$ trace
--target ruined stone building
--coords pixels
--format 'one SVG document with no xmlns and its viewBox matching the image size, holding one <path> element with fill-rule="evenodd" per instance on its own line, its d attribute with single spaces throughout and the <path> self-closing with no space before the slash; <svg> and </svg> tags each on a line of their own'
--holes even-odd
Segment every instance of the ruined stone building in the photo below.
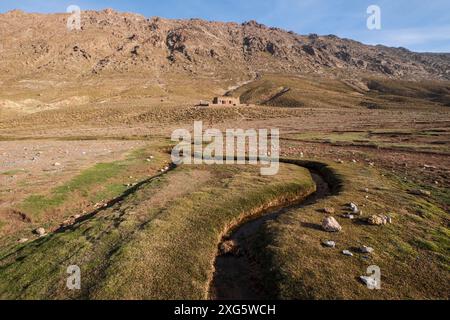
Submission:
<svg viewBox="0 0 450 320">
<path fill-rule="evenodd" d="M 215 97 L 213 100 L 213 104 L 216 105 L 235 106 L 241 105 L 240 104 L 240 98 L 238 97 L 239 98 L 224 96 L 220 96 L 222 97 Z"/>
</svg>

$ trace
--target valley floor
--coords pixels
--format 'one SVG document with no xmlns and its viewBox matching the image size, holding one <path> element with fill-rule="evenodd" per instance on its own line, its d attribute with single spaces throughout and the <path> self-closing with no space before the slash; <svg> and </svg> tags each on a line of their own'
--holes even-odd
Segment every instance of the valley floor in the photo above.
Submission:
<svg viewBox="0 0 450 320">
<path fill-rule="evenodd" d="M 258 168 L 250 166 L 191 166 L 171 167 L 169 153 L 173 145 L 168 138 L 173 129 L 182 127 L 192 129 L 193 121 L 203 119 L 205 127 L 228 128 L 280 128 L 282 158 L 325 163 L 342 183 L 340 192 L 307 205 L 289 208 L 276 218 L 263 223 L 244 250 L 250 257 L 261 285 L 271 298 L 290 299 L 444 299 L 450 298 L 449 239 L 450 115 L 448 109 L 440 108 L 422 110 L 304 109 L 253 107 L 203 110 L 181 106 L 174 115 L 170 106 L 166 111 L 173 118 L 156 121 L 151 112 L 130 122 L 97 122 L 93 118 L 79 124 L 69 121 L 39 126 L 29 117 L 13 126 L 4 121 L 0 133 L 0 235 L 0 297 L 8 299 L 29 298 L 130 299 L 204 299 L 209 297 L 216 256 L 222 254 L 219 247 L 235 227 L 252 215 L 305 198 L 316 190 L 308 169 L 290 164 L 282 164 L 280 174 L 272 178 L 260 176 Z M 380 266 L 382 274 L 382 290 L 369 290 L 359 279 L 370 265 Z M 332 235 L 321 230 L 325 207 L 333 208 L 343 231 Z M 65 287 L 68 265 L 79 265 L 82 272 L 82 287 L 80 291 L 70 291 Z M 392 225 L 368 226 L 365 219 L 378 213 L 392 216 Z M 344 218 L 349 201 L 358 204 L 363 215 L 352 220 Z M 371 255 L 358 253 L 361 246 L 370 246 L 375 250 Z M 48 235 L 40 238 L 32 232 L 42 226 Z M 327 240 L 336 241 L 336 248 L 326 248 L 321 244 Z M 353 251 L 354 257 L 342 255 L 343 250 Z"/>
</svg>

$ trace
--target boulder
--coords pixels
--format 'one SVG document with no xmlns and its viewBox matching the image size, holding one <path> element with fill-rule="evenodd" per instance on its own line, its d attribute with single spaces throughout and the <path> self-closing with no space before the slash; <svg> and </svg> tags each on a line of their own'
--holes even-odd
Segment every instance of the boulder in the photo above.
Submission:
<svg viewBox="0 0 450 320">
<path fill-rule="evenodd" d="M 391 224 L 392 222 L 392 218 L 388 216 L 384 215 L 373 215 L 367 219 L 367 222 L 371 225 L 381 226 L 382 225 Z"/>
<path fill-rule="evenodd" d="M 328 241 L 323 241 L 322 244 L 323 246 L 331 248 L 335 248 L 336 247 L 336 243 L 334 241 L 330 241 L 326 240 Z"/>
<path fill-rule="evenodd" d="M 46 232 L 44 228 L 40 227 L 41 228 L 37 228 L 34 232 L 39 236 L 43 236 L 46 235 Z"/>
<path fill-rule="evenodd" d="M 369 217 L 367 221 L 370 225 L 374 225 L 378 226 L 385 225 L 386 223 L 382 216 L 378 215 L 374 215 L 370 217 Z"/>
<path fill-rule="evenodd" d="M 378 283 L 377 282 L 374 278 L 366 276 L 360 276 L 360 280 L 366 285 L 370 288 L 376 288 L 378 287 Z"/>
<path fill-rule="evenodd" d="M 359 214 L 360 212 L 359 208 L 358 207 L 355 203 L 351 203 L 349 204 L 350 210 L 351 210 L 353 214 Z"/>
<path fill-rule="evenodd" d="M 342 254 L 346 255 L 347 256 L 353 257 L 354 256 L 353 253 L 348 250 L 344 250 L 343 252 L 342 250 Z"/>
<path fill-rule="evenodd" d="M 339 232 L 343 229 L 342 228 L 335 218 L 330 216 L 330 217 L 325 218 L 322 223 L 322 227 L 325 231 L 330 232 Z"/>
<path fill-rule="evenodd" d="M 374 252 L 374 249 L 370 247 L 366 246 L 364 246 L 360 248 L 361 253 L 368 254 L 370 254 Z"/>
</svg>

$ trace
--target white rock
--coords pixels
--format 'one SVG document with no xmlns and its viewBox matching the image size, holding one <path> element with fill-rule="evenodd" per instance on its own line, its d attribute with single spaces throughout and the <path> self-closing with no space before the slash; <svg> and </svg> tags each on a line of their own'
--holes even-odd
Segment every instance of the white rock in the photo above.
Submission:
<svg viewBox="0 0 450 320">
<path fill-rule="evenodd" d="M 348 219 L 352 220 L 355 219 L 355 216 L 350 214 L 346 214 L 342 215 L 342 217 Z"/>
<path fill-rule="evenodd" d="M 342 230 L 342 228 L 335 218 L 330 216 L 330 217 L 325 218 L 322 223 L 322 227 L 325 231 L 332 232 L 338 232 Z"/>
<path fill-rule="evenodd" d="M 353 257 L 354 256 L 353 253 L 348 250 L 344 250 L 343 252 L 342 250 L 342 254 L 346 255 L 347 256 Z"/>
<path fill-rule="evenodd" d="M 366 276 L 360 276 L 360 280 L 366 285 L 369 287 L 373 288 L 377 288 L 378 287 L 378 283 L 377 282 L 374 278 Z"/>
<path fill-rule="evenodd" d="M 353 214 L 359 214 L 360 211 L 357 205 L 353 203 L 349 203 L 351 204 L 349 205 L 351 210 Z"/>
<path fill-rule="evenodd" d="M 369 254 L 374 252 L 374 249 L 370 247 L 366 246 L 364 246 L 360 248 L 360 250 L 362 253 Z"/>
<path fill-rule="evenodd" d="M 35 231 L 36 234 L 40 236 L 42 236 L 46 235 L 46 232 L 44 228 L 40 227 L 41 228 L 37 228 Z"/>
<path fill-rule="evenodd" d="M 323 241 L 322 243 L 325 247 L 334 248 L 336 247 L 336 243 L 333 241 Z"/>
<path fill-rule="evenodd" d="M 62 165 L 58 162 L 56 162 L 55 161 L 54 166 L 60 166 Z"/>
<path fill-rule="evenodd" d="M 26 238 L 21 238 L 23 239 L 19 239 L 18 242 L 19 243 L 21 244 L 24 243 L 28 242 L 28 239 Z"/>
</svg>

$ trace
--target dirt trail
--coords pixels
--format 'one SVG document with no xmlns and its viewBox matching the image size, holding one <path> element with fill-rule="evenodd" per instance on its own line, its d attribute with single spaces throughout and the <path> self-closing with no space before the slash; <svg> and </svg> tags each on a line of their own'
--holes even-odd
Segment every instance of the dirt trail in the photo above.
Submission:
<svg viewBox="0 0 450 320">
<path fill-rule="evenodd" d="M 233 240 L 237 245 L 239 249 L 239 254 L 218 254 L 215 263 L 215 271 L 210 285 L 209 298 L 215 300 L 261 300 L 273 298 L 274 293 L 268 288 L 264 286 L 265 281 L 259 265 L 254 258 L 254 254 L 251 250 L 252 246 L 251 244 L 263 224 L 269 221 L 277 219 L 281 215 L 291 210 L 305 207 L 314 203 L 330 195 L 331 189 L 325 178 L 319 172 L 310 169 L 311 174 L 316 184 L 317 191 L 300 203 L 288 206 L 266 214 L 255 219 L 244 223 L 234 230 L 231 236 L 224 240 Z"/>
</svg>

